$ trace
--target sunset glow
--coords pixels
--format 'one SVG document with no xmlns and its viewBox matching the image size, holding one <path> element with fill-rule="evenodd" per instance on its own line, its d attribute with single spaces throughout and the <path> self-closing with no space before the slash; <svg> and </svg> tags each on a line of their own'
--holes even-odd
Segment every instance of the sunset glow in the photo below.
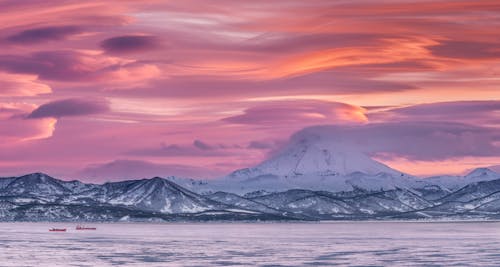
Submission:
<svg viewBox="0 0 500 267">
<path fill-rule="evenodd" d="M 236 169 L 255 165 L 282 147 L 293 133 L 312 125 L 335 125 L 352 128 L 352 136 L 365 139 L 370 155 L 396 169 L 416 175 L 460 174 L 477 167 L 500 165 L 500 2 L 489 0 L 465 1 L 322 1 L 205 1 L 198 0 L 176 1 L 64 1 L 0 1 L 0 176 L 18 175 L 39 171 L 63 178 L 100 181 L 173 175 L 200 178 L 220 177 Z"/>
</svg>

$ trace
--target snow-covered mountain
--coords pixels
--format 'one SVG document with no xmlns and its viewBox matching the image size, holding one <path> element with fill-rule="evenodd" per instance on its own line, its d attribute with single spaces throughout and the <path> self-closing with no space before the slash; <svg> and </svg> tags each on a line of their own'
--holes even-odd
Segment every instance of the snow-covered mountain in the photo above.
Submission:
<svg viewBox="0 0 500 267">
<path fill-rule="evenodd" d="M 0 179 L 0 221 L 22 220 L 27 221 L 52 220 L 62 221 L 103 221 L 136 220 L 143 221 L 198 220 L 273 220 L 402 219 L 439 218 L 476 218 L 496 219 L 500 218 L 500 176 L 492 171 L 481 169 L 468 174 L 480 181 L 473 182 L 455 190 L 432 184 L 417 184 L 415 188 L 399 187 L 395 181 L 398 177 L 385 173 L 370 175 L 355 173 L 344 176 L 351 182 L 365 185 L 365 179 L 374 179 L 391 185 L 378 184 L 376 189 L 365 189 L 355 184 L 348 190 L 335 192 L 323 189 L 294 189 L 286 188 L 278 192 L 253 191 L 244 195 L 221 191 L 205 195 L 198 194 L 172 181 L 176 179 L 155 178 L 108 183 L 101 185 L 62 181 L 41 173 L 30 174 L 25 176 Z M 183 178 L 182 181 L 195 187 L 205 183 L 189 183 Z"/>
<path fill-rule="evenodd" d="M 42 173 L 35 173 L 13 178 L 7 178 L 7 182 L 3 182 L 3 187 L 0 191 L 0 196 L 5 197 L 14 197 L 19 199 L 24 198 L 35 198 L 39 201 L 46 201 L 48 202 L 53 201 L 62 195 L 71 193 L 72 192 L 56 179 Z"/>
<path fill-rule="evenodd" d="M 288 144 L 274 156 L 254 167 L 238 170 L 221 179 L 198 184 L 181 180 L 177 181 L 194 191 L 204 194 L 218 191 L 222 191 L 240 194 L 245 194 L 257 191 L 270 192 L 280 192 L 292 189 L 325 190 L 333 192 L 348 191 L 358 188 L 369 190 L 404 188 L 417 188 L 431 185 L 428 182 L 393 169 L 384 164 L 373 159 L 358 146 L 341 142 L 314 130 L 306 129 L 292 136 Z"/>
<path fill-rule="evenodd" d="M 397 175 L 402 173 L 372 159 L 364 153 L 355 145 L 343 143 L 311 130 L 306 129 L 292 136 L 287 146 L 285 147 L 275 156 L 252 168 L 243 169 L 233 172 L 229 177 L 238 178 L 250 178 L 262 175 L 291 176 L 298 176 L 310 174 L 325 175 L 347 175 L 356 172 L 360 172 L 371 175 L 382 173 Z"/>
<path fill-rule="evenodd" d="M 146 179 L 135 181 L 117 190 L 111 190 L 107 187 L 105 199 L 107 203 L 134 207 L 142 210 L 155 211 L 166 213 L 191 213 L 204 211 L 219 208 L 216 202 L 213 203 L 208 199 L 192 192 L 170 181 L 157 177 L 150 179 Z"/>
<path fill-rule="evenodd" d="M 275 220 L 292 219 L 280 215 L 279 212 L 267 213 L 252 208 L 242 209 L 237 205 L 227 204 L 193 192 L 171 181 L 158 177 L 147 179 L 108 183 L 100 185 L 83 183 L 76 181 L 69 182 L 56 179 L 42 173 L 34 173 L 20 177 L 0 178 L 0 221 L 24 220 L 31 221 L 48 220 L 83 221 L 154 220 L 210 220 L 214 219 L 235 220 L 241 219 L 248 220 L 262 220 L 271 219 Z"/>
<path fill-rule="evenodd" d="M 464 176 L 453 176 L 447 175 L 430 177 L 425 179 L 425 181 L 447 188 L 451 190 L 455 190 L 460 188 L 468 184 L 476 182 L 484 181 L 488 181 L 500 179 L 500 174 L 491 170 L 487 168 L 477 168 L 470 172 Z"/>
<path fill-rule="evenodd" d="M 443 191 L 452 192 L 472 182 L 487 181 L 500 179 L 500 175 L 494 171 L 484 168 L 477 169 L 464 176 L 442 176 L 423 179 L 401 172 L 371 158 L 359 145 L 347 143 L 333 138 L 319 128 L 312 127 L 302 130 L 291 137 L 287 145 L 272 157 L 254 167 L 238 170 L 221 179 L 210 181 L 199 182 L 183 179 L 178 179 L 174 181 L 200 194 L 207 194 L 222 191 L 243 195 L 255 192 L 266 193 L 282 192 L 287 190 L 300 189 L 317 191 L 322 190 L 333 192 L 351 191 L 356 189 L 371 190 L 390 190 L 400 188 L 411 189 L 438 188 L 439 194 Z"/>
<path fill-rule="evenodd" d="M 442 176 L 422 179 L 395 170 L 371 158 L 358 145 L 343 143 L 312 129 L 304 130 L 294 135 L 288 144 L 276 155 L 254 167 L 236 171 L 221 179 L 205 181 L 174 177 L 134 180 L 97 184 L 88 184 L 77 181 L 62 181 L 42 173 L 0 179 L 0 220 L 76 220 L 107 221 L 130 220 L 150 221 L 179 220 L 280 220 L 369 219 L 472 218 L 500 219 L 500 174 L 485 168 L 477 169 L 464 176 Z"/>
</svg>

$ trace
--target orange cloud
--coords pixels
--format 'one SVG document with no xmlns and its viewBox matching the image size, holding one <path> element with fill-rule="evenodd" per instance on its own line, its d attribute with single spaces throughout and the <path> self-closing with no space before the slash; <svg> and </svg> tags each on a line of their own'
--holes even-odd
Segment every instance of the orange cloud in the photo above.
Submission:
<svg viewBox="0 0 500 267">
<path fill-rule="evenodd" d="M 273 127 L 290 127 L 291 124 L 295 127 L 302 127 L 315 124 L 340 124 L 363 123 L 369 121 L 365 115 L 366 110 L 364 108 L 343 103 L 335 102 L 308 100 L 292 100 L 290 101 L 277 101 L 262 103 L 253 107 L 246 109 L 243 114 L 227 117 L 222 120 L 226 122 L 236 124 L 261 125 L 265 125 Z"/>
<path fill-rule="evenodd" d="M 422 38 L 392 38 L 390 39 L 385 39 L 383 45 L 381 44 L 343 48 L 336 48 L 310 52 L 297 56 L 293 56 L 279 63 L 266 71 L 266 74 L 273 78 L 293 75 L 297 75 L 339 67 L 362 65 L 391 63 L 427 59 L 431 57 L 429 52 L 426 47 L 438 43 L 430 39 Z"/>
<path fill-rule="evenodd" d="M 125 148 L 155 147 L 164 142 L 180 144 L 200 139 L 213 144 L 223 143 L 246 144 L 255 140 L 272 141 L 282 139 L 303 127 L 318 124 L 358 125 L 430 118 L 411 114 L 406 117 L 374 116 L 377 110 L 443 101 L 500 99 L 498 33 L 500 2 L 491 0 L 463 1 L 438 0 L 434 1 L 331 1 L 327 0 L 249 1 L 208 0 L 163 1 L 159 0 L 61 1 L 24 0 L 20 1 L 0 1 L 0 44 L 0 130 L 0 145 L 11 149 L 0 149 L 0 161 L 11 161 L 48 166 L 66 165 L 75 170 L 88 163 L 112 162 L 121 156 Z M 25 120 L 25 116 L 41 104 L 74 97 L 83 98 L 105 98 L 110 100 L 112 110 L 90 119 L 64 118 L 57 123 L 58 134 L 53 136 L 56 120 L 52 118 Z M 451 112 L 449 117 L 432 116 L 435 128 L 447 121 L 460 121 L 466 117 L 468 123 L 478 126 L 493 126 L 495 115 L 479 117 L 471 114 L 471 108 L 463 108 L 465 113 Z M 228 161 L 215 156 L 208 158 L 171 158 L 165 161 L 137 156 L 134 160 L 191 165 L 209 164 L 214 166 Z M 431 173 L 433 165 L 440 168 L 439 160 L 445 160 L 454 155 L 447 155 L 433 162 L 401 163 L 394 159 L 394 166 L 406 171 Z M 264 155 L 242 149 L 227 168 L 245 167 L 263 159 Z M 403 134 L 390 136 L 388 144 L 413 144 L 418 136 L 407 137 Z M 459 171 L 466 162 L 458 161 L 443 172 Z M 63 160 L 69 150 L 76 159 L 70 163 Z M 470 151 L 481 147 L 456 145 Z M 50 142 L 39 141 L 51 136 Z M 71 139 L 79 135 L 79 143 Z M 452 137 L 443 136 L 443 142 Z M 373 142 L 371 135 L 366 141 Z"/>
</svg>

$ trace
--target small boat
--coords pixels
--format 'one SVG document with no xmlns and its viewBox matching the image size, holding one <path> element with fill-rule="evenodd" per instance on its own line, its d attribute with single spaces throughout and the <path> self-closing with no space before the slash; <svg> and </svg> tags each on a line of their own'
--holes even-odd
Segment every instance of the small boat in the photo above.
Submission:
<svg viewBox="0 0 500 267">
<path fill-rule="evenodd" d="M 66 232 L 67 229 L 65 228 L 53 228 L 49 229 L 49 232 Z"/>
<path fill-rule="evenodd" d="M 86 227 L 79 225 L 77 227 L 76 225 L 76 230 L 97 230 L 97 228 L 95 227 Z"/>
</svg>

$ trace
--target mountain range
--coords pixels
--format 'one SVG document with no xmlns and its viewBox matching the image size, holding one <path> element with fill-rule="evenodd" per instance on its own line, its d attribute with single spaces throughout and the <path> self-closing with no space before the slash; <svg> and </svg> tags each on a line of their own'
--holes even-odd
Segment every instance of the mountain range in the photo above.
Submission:
<svg viewBox="0 0 500 267">
<path fill-rule="evenodd" d="M 35 173 L 17 177 L 0 178 L 0 221 L 195 221 L 218 220 L 353 220 L 456 219 L 500 219 L 500 174 L 486 168 L 476 169 L 464 176 L 439 176 L 423 179 L 395 170 L 371 158 L 359 147 L 326 138 L 319 134 L 300 133 L 293 136 L 289 144 L 273 157 L 254 167 L 236 171 L 223 178 L 212 180 L 198 180 L 174 177 L 144 179 L 96 184 L 59 180 L 42 173 Z"/>
</svg>

